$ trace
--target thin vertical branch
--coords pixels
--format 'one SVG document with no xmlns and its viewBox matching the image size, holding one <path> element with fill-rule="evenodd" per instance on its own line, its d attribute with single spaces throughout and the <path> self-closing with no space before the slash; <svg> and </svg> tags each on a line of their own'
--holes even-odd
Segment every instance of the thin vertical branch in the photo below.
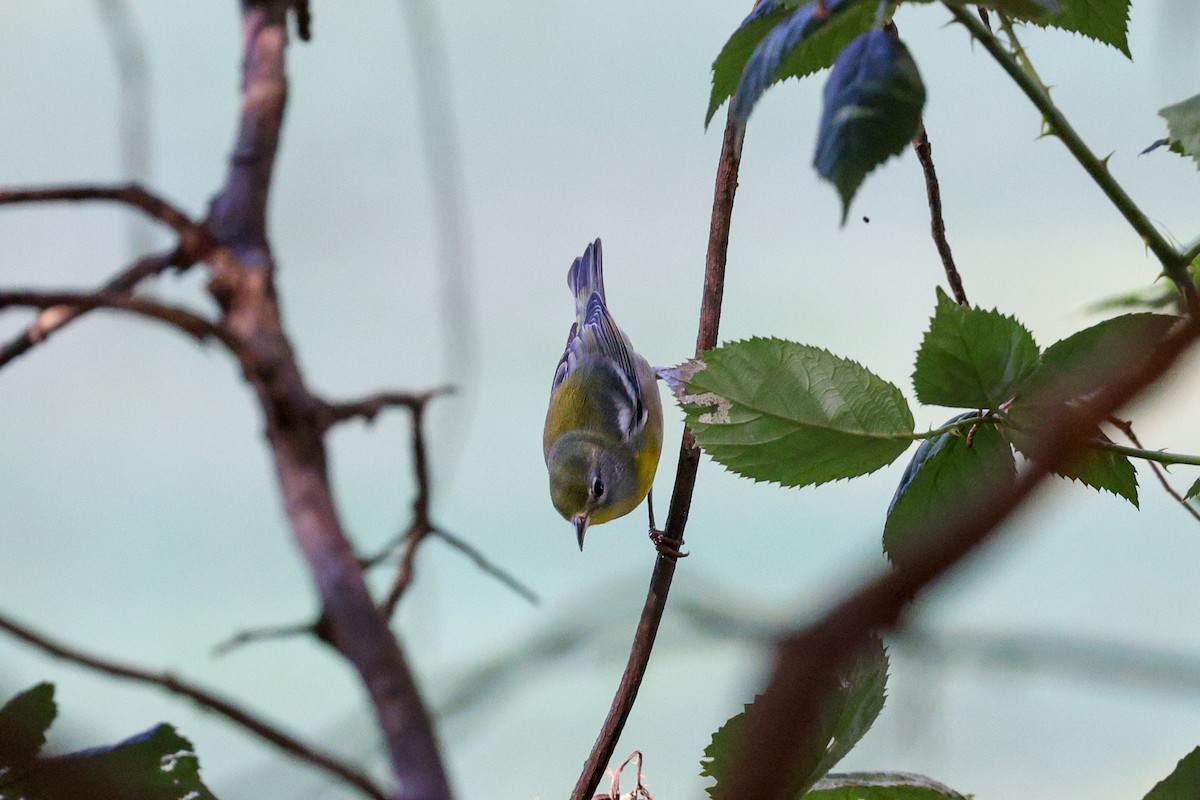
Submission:
<svg viewBox="0 0 1200 800">
<path fill-rule="evenodd" d="M 604 774 L 633 705 L 646 670 L 674 575 L 676 558 L 661 553 L 657 558 L 630 655 L 608 714 L 571 796 L 572 800 L 587 800 L 591 798 Z M 697 356 L 716 346 L 722 303 L 732 212 L 737 185 L 744 129 L 736 124 L 730 111 L 725 129 L 717 171 L 696 349 Z M 674 486 L 665 531 L 666 540 L 681 548 L 692 499 L 700 456 L 692 431 L 684 427 Z"/>
<path fill-rule="evenodd" d="M 442 336 L 441 354 L 443 379 L 461 389 L 462 400 L 440 415 L 444 421 L 452 414 L 449 427 L 457 432 L 447 443 L 454 449 L 447 455 L 445 446 L 438 447 L 441 463 L 457 463 L 467 437 L 462 435 L 472 418 L 479 335 L 473 286 L 476 269 L 462 156 L 449 79 L 451 70 L 437 4 L 428 0 L 398 0 L 407 24 L 408 48 L 411 53 L 420 132 L 432 194 L 433 223 L 437 239 L 438 304 Z"/>
<path fill-rule="evenodd" d="M 946 234 L 943 216 L 940 187 L 932 154 L 932 147 L 925 127 L 922 122 L 918 135 L 912 144 L 923 171 L 930 214 L 931 232 L 937 251 L 941 259 L 946 276 L 956 301 L 961 305 L 970 305 L 959 274 L 957 270 Z"/>
<path fill-rule="evenodd" d="M 150 124 L 150 70 L 144 40 L 126 0 L 96 0 L 99 15 L 116 67 L 118 82 L 118 127 L 123 179 L 144 184 L 150 179 L 153 152 Z M 140 220 L 132 220 L 127 225 L 131 256 L 147 251 L 152 245 L 149 228 Z"/>
</svg>

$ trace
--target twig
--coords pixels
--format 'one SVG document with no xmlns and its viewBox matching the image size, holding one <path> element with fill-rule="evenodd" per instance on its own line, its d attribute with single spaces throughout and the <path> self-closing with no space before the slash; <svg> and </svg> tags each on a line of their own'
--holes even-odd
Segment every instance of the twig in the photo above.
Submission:
<svg viewBox="0 0 1200 800">
<path fill-rule="evenodd" d="M 270 640 L 281 639 L 310 634 L 322 638 L 319 631 L 321 621 L 305 623 L 284 625 L 246 630 L 237 633 L 214 646 L 212 651 L 214 656 L 224 656 L 245 645 Z"/>
<path fill-rule="evenodd" d="M 295 0 L 242 0 L 243 51 L 241 116 L 224 187 L 212 204 L 207 225 L 221 246 L 221 258 L 211 260 L 213 275 L 208 288 L 225 312 L 225 325 L 244 345 L 247 356 L 243 368 L 261 406 L 280 491 L 292 533 L 307 562 L 329 627 L 330 642 L 357 671 L 373 703 L 403 799 L 449 800 L 451 792 L 429 716 L 404 654 L 368 591 L 362 571 L 334 506 L 328 474 L 323 419 L 325 404 L 308 389 L 283 325 L 274 278 L 275 264 L 266 233 L 268 198 L 287 96 L 285 61 L 288 17 Z"/>
<path fill-rule="evenodd" d="M 1171 486 L 1162 470 L 1154 460 L 1150 460 L 1149 465 L 1159 482 L 1167 493 L 1189 513 L 1195 520 L 1200 521 L 1200 512 Z M 1142 444 L 1134 432 L 1131 421 L 1122 420 L 1115 417 L 1109 417 L 1108 422 L 1120 430 L 1137 448 L 1144 449 Z M 1175 463 L 1186 463 L 1177 461 Z"/>
<path fill-rule="evenodd" d="M 458 125 L 453 102 L 454 94 L 451 77 L 455 74 L 447 52 L 445 27 L 441 18 L 447 7 L 435 0 L 397 0 L 404 21 L 405 47 L 411 61 L 416 118 L 428 181 L 432 226 L 435 237 L 440 370 L 443 379 L 463 389 L 463 399 L 442 412 L 443 427 L 461 432 L 438 443 L 443 469 L 453 471 L 461 459 L 476 400 L 480 332 L 476 281 L 477 263 L 472 232 L 469 196 Z"/>
<path fill-rule="evenodd" d="M 658 554 L 647 595 L 627 664 L 608 714 L 571 796 L 572 800 L 589 800 L 599 784 L 633 705 L 650 657 L 674 574 L 676 558 Z M 697 356 L 716 346 L 721 309 L 732 212 L 744 133 L 735 122 L 730 111 L 725 129 L 716 178 L 696 351 Z M 700 453 L 692 433 L 685 426 L 664 535 L 677 548 L 681 548 L 696 478 Z"/>
<path fill-rule="evenodd" d="M 533 605 L 539 605 L 541 601 L 539 595 L 511 574 L 492 562 L 475 547 L 463 539 L 439 527 L 435 527 L 429 534 L 441 540 L 467 557 L 483 572 L 491 576 Z"/>
<path fill-rule="evenodd" d="M 46 340 L 49 336 L 84 314 L 87 310 L 76 307 L 47 308 L 28 329 L 0 347 L 0 368 Z M 130 291 L 142 280 L 157 275 L 169 268 L 185 269 L 194 263 L 194 257 L 178 248 L 171 251 L 144 256 L 106 282 L 97 292 L 104 294 L 118 294 Z"/>
<path fill-rule="evenodd" d="M 69 661 L 110 676 L 159 687 L 173 694 L 188 698 L 203 708 L 219 715 L 279 749 L 332 775 L 375 800 L 389 800 L 389 796 L 364 773 L 332 755 L 300 741 L 227 700 L 209 691 L 167 672 L 159 673 L 87 653 L 52 639 L 0 613 L 0 629 L 49 655 Z"/>
<path fill-rule="evenodd" d="M 964 8 L 953 3 L 943 2 L 945 6 L 959 23 L 964 25 L 1012 79 L 1042 114 L 1052 134 L 1059 138 L 1078 162 L 1155 255 L 1170 278 L 1179 286 L 1193 317 L 1200 317 L 1200 298 L 1187 270 L 1190 259 L 1175 248 L 1156 228 L 1111 174 L 1103 162 L 1095 156 L 1041 86 L 1005 49 L 991 32 Z"/>
<path fill-rule="evenodd" d="M 359 400 L 325 403 L 322 412 L 322 426 L 327 428 L 344 421 L 361 418 L 370 424 L 385 408 L 404 407 L 417 414 L 432 398 L 454 394 L 455 388 L 451 386 L 443 386 L 422 393 L 380 392 Z"/>
<path fill-rule="evenodd" d="M 1068 464 L 1087 443 L 1088 432 L 1161 376 L 1200 335 L 1200 326 L 1191 316 L 1171 331 L 1156 350 L 1145 360 L 1125 359 L 1088 403 L 1059 410 L 1042 421 L 1033 437 L 1041 446 L 1016 482 L 984 486 L 974 502 L 965 503 L 951 521 L 921 540 L 913 557 L 903 568 L 885 571 L 838 603 L 812 625 L 781 639 L 769 684 L 750 714 L 731 778 L 728 800 L 774 800 L 785 796 L 792 777 L 789 770 L 795 754 L 824 746 L 814 740 L 819 704 L 839 669 L 869 632 L 895 627 L 913 598 L 990 538 L 1000 524 L 1032 494 L 1046 476 Z"/>
<path fill-rule="evenodd" d="M 0 309 L 8 307 L 24 307 L 46 309 L 58 307 L 71 307 L 82 311 L 100 308 L 119 310 L 167 323 L 195 339 L 202 341 L 210 337 L 222 341 L 236 356 L 241 344 L 224 328 L 185 309 L 155 301 L 130 296 L 126 294 L 51 292 L 16 292 L 0 292 Z"/>
<path fill-rule="evenodd" d="M 943 265 L 946 276 L 956 301 L 961 305 L 970 305 L 968 300 L 947 239 L 944 224 L 940 188 L 932 155 L 932 150 L 925 126 L 922 122 L 917 136 L 912 145 L 923 170 L 930 214 L 932 238 Z"/>
<path fill-rule="evenodd" d="M 383 619 L 390 619 L 412 579 L 417 549 L 433 528 L 429 515 L 430 501 L 430 486 L 428 462 L 423 423 L 425 405 L 420 403 L 412 406 L 410 435 L 413 457 L 413 466 L 417 487 L 416 495 L 413 502 L 412 521 L 405 536 L 406 548 L 394 582 L 388 596 L 380 608 Z"/>
<path fill-rule="evenodd" d="M 135 183 L 119 186 L 95 186 L 87 185 L 53 186 L 37 188 L 0 190 L 0 205 L 63 202 L 103 201 L 120 203 L 137 209 L 169 226 L 181 236 L 183 246 L 192 252 L 202 253 L 212 246 L 212 240 L 205 228 L 169 202 Z"/>
</svg>

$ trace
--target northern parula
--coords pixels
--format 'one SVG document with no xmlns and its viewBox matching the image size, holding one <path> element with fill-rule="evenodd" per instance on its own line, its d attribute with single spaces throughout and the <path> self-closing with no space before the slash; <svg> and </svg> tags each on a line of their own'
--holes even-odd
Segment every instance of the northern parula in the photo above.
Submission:
<svg viewBox="0 0 1200 800">
<path fill-rule="evenodd" d="M 633 348 L 628 337 L 618 328 L 607 307 L 603 279 L 601 242 L 597 238 L 571 266 L 567 278 L 575 299 L 576 319 L 554 376 L 543 438 L 543 446 L 553 504 L 562 516 L 573 523 L 581 551 L 588 526 L 603 523 L 627 514 L 640 504 L 651 488 L 661 452 L 663 431 L 663 412 L 654 370 Z"/>
</svg>

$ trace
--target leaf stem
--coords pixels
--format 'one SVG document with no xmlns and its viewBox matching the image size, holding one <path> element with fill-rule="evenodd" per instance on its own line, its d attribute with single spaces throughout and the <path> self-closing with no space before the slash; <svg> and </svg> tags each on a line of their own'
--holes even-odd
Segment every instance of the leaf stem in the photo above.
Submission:
<svg viewBox="0 0 1200 800">
<path fill-rule="evenodd" d="M 1004 421 L 1001 416 L 993 412 L 989 412 L 978 416 L 955 421 L 938 428 L 932 429 L 923 433 L 914 433 L 911 438 L 915 440 L 925 440 L 932 439 L 947 433 L 954 433 L 981 424 L 996 424 Z"/>
<path fill-rule="evenodd" d="M 1091 447 L 1121 454 L 1127 456 L 1165 465 L 1173 465 L 1180 464 L 1200 466 L 1200 456 L 1194 455 L 1171 453 L 1166 451 L 1150 450 L 1122 445 L 1111 442 L 1097 440 L 1088 443 Z"/>
<path fill-rule="evenodd" d="M 1200 309 L 1200 301 L 1186 268 L 1191 261 L 1161 234 L 1111 174 L 1104 163 L 1091 151 L 1051 99 L 1040 81 L 1031 76 L 988 29 L 965 8 L 943 0 L 943 4 L 950 12 L 992 56 L 1042 114 L 1051 134 L 1057 136 L 1159 260 L 1167 274 L 1180 288 L 1194 313 Z"/>
</svg>

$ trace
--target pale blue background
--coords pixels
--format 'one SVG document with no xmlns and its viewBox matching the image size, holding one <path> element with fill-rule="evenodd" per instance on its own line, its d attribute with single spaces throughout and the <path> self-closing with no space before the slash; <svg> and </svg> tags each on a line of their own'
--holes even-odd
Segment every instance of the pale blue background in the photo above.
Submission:
<svg viewBox="0 0 1200 800">
<path fill-rule="evenodd" d="M 552 624 L 588 627 L 591 646 L 507 688 L 484 709 L 448 721 L 441 734 L 462 797 L 565 797 L 615 689 L 653 560 L 641 513 L 594 531 L 582 556 L 547 500 L 539 438 L 548 384 L 571 314 L 564 269 L 591 237 L 604 236 L 612 309 L 652 363 L 682 361 L 692 350 L 720 130 L 703 131 L 710 62 L 747 9 L 740 3 L 469 3 L 441 3 L 477 262 L 478 366 L 465 399 L 442 401 L 434 436 L 437 519 L 539 590 L 545 603 L 532 608 L 435 541 L 424 552 L 398 627 L 435 706 L 470 669 Z M 286 725 L 357 759 L 375 753 L 376 735 L 354 676 L 315 642 L 294 640 L 212 658 L 211 646 L 239 628 L 308 619 L 314 596 L 282 521 L 255 405 L 229 359 L 151 324 L 97 315 L 0 373 L 0 608 L 82 646 L 200 679 Z M 440 383 L 434 225 L 403 19 L 393 1 L 315 2 L 316 41 L 291 49 L 292 96 L 270 216 L 285 311 L 304 367 L 316 388 L 337 394 Z M 772 89 L 751 121 L 733 230 L 722 340 L 768 333 L 830 348 L 904 387 L 942 275 L 931 241 L 920 169 L 910 152 L 870 177 L 841 230 L 835 192 L 810 171 L 821 78 Z M 897 17 L 928 84 L 927 121 L 942 179 L 949 234 L 972 302 L 1019 315 L 1043 346 L 1090 323 L 1088 301 L 1152 281 L 1157 270 L 1140 243 L 1055 139 L 1037 140 L 1039 116 L 940 7 L 918 7 Z M 982 798 L 1140 797 L 1200 740 L 1200 694 L 948 665 L 937 669 L 896 649 L 888 708 L 844 767 L 918 770 Z M 1021 513 L 1007 538 L 934 593 L 921 608 L 935 630 L 1082 635 L 1199 656 L 1200 530 L 1141 470 L 1143 510 L 1063 484 Z M 882 562 L 878 534 L 901 465 L 854 482 L 789 492 L 735 478 L 704 460 L 675 592 L 768 611 L 780 622 L 811 616 Z M 1155 222 L 1184 241 L 1200 233 L 1195 166 L 1168 154 L 1136 155 L 1165 131 L 1156 109 L 1198 92 L 1197 9 L 1185 0 L 1136 3 L 1130 36 L 1136 60 L 1062 32 L 1027 32 L 1031 52 L 1061 105 Z M 0 183 L 119 181 L 114 68 L 90 1 L 0 4 Z M 137 1 L 133 9 L 148 38 L 153 90 L 153 186 L 198 216 L 221 179 L 236 115 L 239 32 L 234 3 Z M 7 691 L 46 678 L 59 684 L 61 745 L 103 743 L 169 719 L 197 743 L 207 780 L 221 798 L 347 796 L 316 775 L 168 696 L 98 678 L 0 639 L 0 679 Z M 697 637 L 668 609 L 663 639 L 617 753 L 644 749 L 650 786 L 660 800 L 701 795 L 697 761 L 710 733 L 754 694 L 767 663 L 761 651 Z M 85 288 L 127 260 L 125 212 L 96 206 L 0 212 L 0 285 Z M 406 419 L 394 413 L 371 429 L 348 424 L 332 438 L 332 470 L 347 527 L 364 550 L 375 549 L 405 524 L 411 499 Z M 1133 412 L 1146 445 L 1200 452 L 1194 363 Z M 669 494 L 680 423 L 672 408 L 658 493 Z M 195 303 L 204 279 L 200 269 L 155 288 Z M 917 408 L 919 424 L 938 424 L 949 411 Z M 25 318 L 4 314 L 0 332 L 14 332 Z M 1196 471 L 1177 469 L 1176 484 L 1187 487 Z"/>
</svg>

